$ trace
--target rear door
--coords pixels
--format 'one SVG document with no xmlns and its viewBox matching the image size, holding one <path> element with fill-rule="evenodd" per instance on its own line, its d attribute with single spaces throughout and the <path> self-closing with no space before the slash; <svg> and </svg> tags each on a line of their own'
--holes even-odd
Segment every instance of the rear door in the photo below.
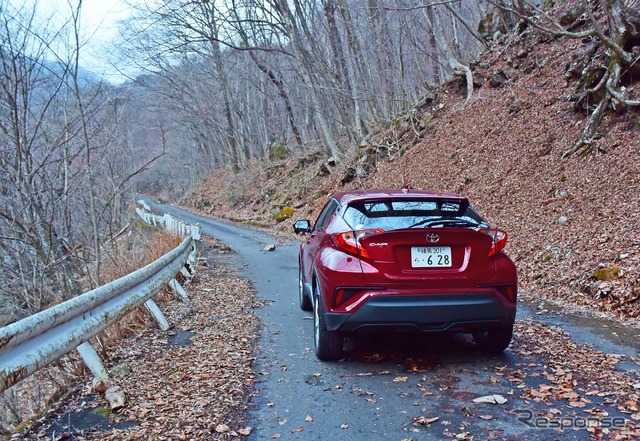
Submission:
<svg viewBox="0 0 640 441">
<path fill-rule="evenodd" d="M 326 241 L 326 227 L 329 223 L 339 207 L 339 203 L 335 199 L 331 199 L 325 206 L 318 217 L 304 245 L 305 255 L 303 258 L 303 266 L 307 281 L 311 281 L 311 272 L 313 267 L 313 263 L 324 241 Z"/>
</svg>

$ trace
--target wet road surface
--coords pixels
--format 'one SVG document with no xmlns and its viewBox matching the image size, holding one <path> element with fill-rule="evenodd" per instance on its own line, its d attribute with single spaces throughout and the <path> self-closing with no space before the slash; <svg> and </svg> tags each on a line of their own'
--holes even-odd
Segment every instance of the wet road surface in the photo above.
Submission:
<svg viewBox="0 0 640 441">
<path fill-rule="evenodd" d="M 546 362 L 531 355 L 523 356 L 511 348 L 500 356 L 487 356 L 480 353 L 469 339 L 463 336 L 380 334 L 358 336 L 348 340 L 346 358 L 338 362 L 319 362 L 312 351 L 312 314 L 301 311 L 297 303 L 297 242 L 281 244 L 273 251 L 264 251 L 265 246 L 276 241 L 263 233 L 198 216 L 171 206 L 151 204 L 158 212 L 168 212 L 192 224 L 201 223 L 203 233 L 222 241 L 235 251 L 226 264 L 251 281 L 254 288 L 267 305 L 256 311 L 264 325 L 259 342 L 255 369 L 260 378 L 249 421 L 253 429 L 249 440 L 281 439 L 286 440 L 422 440 L 431 439 L 488 440 L 588 440 L 593 435 L 583 427 L 594 416 L 571 407 L 567 401 L 552 402 L 555 413 L 549 414 L 549 405 L 520 397 L 523 388 L 535 388 L 545 381 Z M 613 323 L 598 319 L 565 316 L 551 312 L 540 313 L 533 307 L 521 304 L 517 320 L 532 319 L 565 329 L 578 343 L 586 343 L 603 352 L 627 355 L 616 368 L 638 377 L 638 365 L 631 359 L 639 357 L 640 334 L 638 330 L 619 328 Z M 628 418 L 606 395 L 590 397 L 590 409 L 605 410 L 607 420 L 602 420 L 603 413 L 597 413 L 600 420 L 616 425 Z M 503 404 L 475 403 L 473 399 L 496 394 L 507 400 Z M 579 426 L 562 430 L 557 429 L 559 417 L 578 416 L 562 424 Z"/>
</svg>

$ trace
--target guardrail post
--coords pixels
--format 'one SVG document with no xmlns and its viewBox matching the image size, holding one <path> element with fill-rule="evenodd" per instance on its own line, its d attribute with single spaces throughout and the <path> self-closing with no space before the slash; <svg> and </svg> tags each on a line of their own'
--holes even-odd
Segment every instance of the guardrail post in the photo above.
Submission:
<svg viewBox="0 0 640 441">
<path fill-rule="evenodd" d="M 192 275 L 186 267 L 182 267 L 180 270 L 180 272 L 186 279 L 190 279 L 192 276 Z"/>
<path fill-rule="evenodd" d="M 84 342 L 76 348 L 78 352 L 82 358 L 85 364 L 90 370 L 94 376 L 96 378 L 100 380 L 108 380 L 108 373 L 102 362 L 102 360 L 93 347 L 89 342 Z"/>
<path fill-rule="evenodd" d="M 199 241 L 201 238 L 201 228 L 199 223 L 195 224 L 197 225 L 191 227 L 191 234 L 192 238 L 196 241 Z M 194 250 L 195 248 L 195 243 L 194 245 Z"/>
<path fill-rule="evenodd" d="M 186 302 L 188 299 L 186 291 L 184 289 L 174 277 L 173 279 L 168 282 L 169 286 L 171 287 L 173 291 L 179 295 L 182 300 Z"/>
<path fill-rule="evenodd" d="M 170 326 L 167 320 L 164 315 L 155 302 L 151 298 L 144 303 L 146 307 L 153 316 L 161 330 L 164 331 L 169 330 Z"/>
<path fill-rule="evenodd" d="M 126 276 L 108 283 L 50 308 L 0 328 L 0 393 L 69 352 L 77 348 L 132 310 L 148 300 L 173 278 L 185 263 L 191 250 L 192 237 L 187 237 L 181 244 L 158 259 Z M 83 345 L 79 350 L 89 367 L 96 376 L 105 376 L 104 370 L 94 361 L 99 359 L 89 345 Z M 169 325 L 155 303 L 151 302 L 146 305 L 154 315 L 161 329 L 168 329 Z"/>
</svg>

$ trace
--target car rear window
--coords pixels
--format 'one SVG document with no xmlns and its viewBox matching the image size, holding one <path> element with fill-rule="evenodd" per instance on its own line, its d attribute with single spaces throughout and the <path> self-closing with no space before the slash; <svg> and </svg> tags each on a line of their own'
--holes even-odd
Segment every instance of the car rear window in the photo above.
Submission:
<svg viewBox="0 0 640 441">
<path fill-rule="evenodd" d="M 487 227 L 486 223 L 465 200 L 406 200 L 380 200 L 351 202 L 344 211 L 343 216 L 344 220 L 355 230 L 373 228 L 379 228 L 385 230 L 408 228 L 447 227 L 466 227 L 470 228 Z"/>
</svg>

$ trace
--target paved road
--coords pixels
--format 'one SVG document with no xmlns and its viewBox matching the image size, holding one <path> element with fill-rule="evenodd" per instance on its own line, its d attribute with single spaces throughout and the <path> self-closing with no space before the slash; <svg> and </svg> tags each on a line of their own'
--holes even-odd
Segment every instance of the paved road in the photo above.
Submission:
<svg viewBox="0 0 640 441">
<path fill-rule="evenodd" d="M 281 439 L 286 440 L 384 440 L 471 439 L 487 439 L 540 440 L 589 440 L 589 432 L 567 430 L 563 432 L 533 428 L 518 420 L 518 410 L 547 411 L 546 405 L 520 399 L 519 388 L 535 386 L 541 382 L 541 375 L 529 375 L 514 379 L 514 373 L 523 369 L 542 370 L 544 364 L 522 358 L 509 349 L 502 356 L 488 357 L 478 352 L 470 341 L 461 337 L 405 336 L 392 335 L 362 337 L 347 342 L 350 348 L 344 361 L 328 363 L 318 361 L 312 351 L 312 316 L 300 310 L 297 304 L 297 243 L 280 244 L 274 252 L 263 251 L 266 245 L 274 242 L 274 238 L 262 233 L 194 215 L 171 206 L 152 204 L 159 211 L 168 212 L 191 223 L 200 222 L 203 232 L 229 245 L 236 253 L 234 259 L 241 275 L 249 278 L 260 297 L 267 301 L 268 305 L 257 311 L 264 324 L 259 343 L 259 351 L 255 368 L 261 379 L 248 424 L 254 428 L 249 440 Z M 606 350 L 638 357 L 638 333 L 618 335 L 619 342 L 611 343 L 611 335 L 599 336 L 584 327 L 577 327 L 584 338 Z M 476 404 L 473 398 L 498 393 L 509 400 L 504 404 Z M 548 320 L 571 329 L 572 323 L 553 315 Z M 437 417 L 436 421 L 427 426 L 414 420 L 424 416 L 423 423 Z M 519 315 L 531 313 L 524 304 Z M 635 340 L 636 348 L 628 343 L 625 339 Z M 614 416 L 616 409 L 607 409 Z"/>
</svg>

